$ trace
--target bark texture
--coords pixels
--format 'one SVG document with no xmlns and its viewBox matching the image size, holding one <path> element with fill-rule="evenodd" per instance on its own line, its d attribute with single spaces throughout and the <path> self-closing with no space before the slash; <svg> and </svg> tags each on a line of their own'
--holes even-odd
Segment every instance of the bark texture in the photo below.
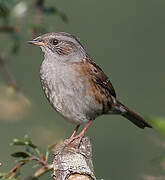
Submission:
<svg viewBox="0 0 165 180">
<path fill-rule="evenodd" d="M 57 180 L 96 180 L 96 178 L 94 174 L 92 159 L 92 150 L 90 141 L 88 137 L 84 137 L 79 145 L 79 139 L 75 139 L 73 142 L 69 143 L 68 139 L 56 145 L 54 151 L 54 159 L 53 163 L 54 171 L 54 179 Z"/>
</svg>

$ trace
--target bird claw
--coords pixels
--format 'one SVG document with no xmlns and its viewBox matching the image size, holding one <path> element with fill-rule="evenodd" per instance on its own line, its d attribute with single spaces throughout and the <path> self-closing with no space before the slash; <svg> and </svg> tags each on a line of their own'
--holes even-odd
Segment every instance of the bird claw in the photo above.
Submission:
<svg viewBox="0 0 165 180">
<path fill-rule="evenodd" d="M 68 140 L 68 144 L 70 144 L 74 142 L 75 141 L 76 145 L 77 144 L 79 148 L 83 137 L 85 136 L 81 134 L 78 135 L 73 137 L 72 135 Z M 76 140 L 78 141 L 76 141 L 74 140 Z"/>
</svg>

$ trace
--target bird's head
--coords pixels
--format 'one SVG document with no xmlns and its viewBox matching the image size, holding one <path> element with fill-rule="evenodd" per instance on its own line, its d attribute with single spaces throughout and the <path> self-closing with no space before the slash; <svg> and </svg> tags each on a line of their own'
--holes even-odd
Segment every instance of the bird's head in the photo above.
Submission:
<svg viewBox="0 0 165 180">
<path fill-rule="evenodd" d="M 79 61 L 86 57 L 87 55 L 83 47 L 79 41 L 75 36 L 71 35 L 69 33 L 61 32 L 57 32 L 59 33 L 52 32 L 54 33 L 48 33 L 38 37 L 28 42 L 30 43 L 39 46 L 45 54 L 45 57 L 48 58 L 55 59 L 59 61 L 64 61 L 62 62 L 68 61 L 70 62 Z"/>
</svg>

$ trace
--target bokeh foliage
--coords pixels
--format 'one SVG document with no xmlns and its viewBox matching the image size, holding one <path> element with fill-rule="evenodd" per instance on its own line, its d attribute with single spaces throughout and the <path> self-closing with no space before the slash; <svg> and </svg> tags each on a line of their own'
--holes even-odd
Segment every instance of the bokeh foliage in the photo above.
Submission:
<svg viewBox="0 0 165 180">
<path fill-rule="evenodd" d="M 0 115 L 2 119 L 8 120 L 22 118 L 23 115 L 25 115 L 26 108 L 29 108 L 30 102 L 28 98 L 20 91 L 21 87 L 16 82 L 7 66 L 8 61 L 14 56 L 21 52 L 21 43 L 26 43 L 26 39 L 30 39 L 42 33 L 48 32 L 51 26 L 44 19 L 50 16 L 56 16 L 60 18 L 64 23 L 68 23 L 68 19 L 64 12 L 60 10 L 55 6 L 52 6 L 44 0 L 0 0 L 0 34 L 5 34 L 6 39 L 5 44 L 5 51 L 0 51 L 0 67 L 3 76 L 5 80 L 5 85 L 0 83 L 0 96 L 1 100 L 0 107 Z M 33 144 L 31 139 L 26 135 L 23 140 L 16 139 L 15 138 L 11 144 L 13 146 L 23 146 L 25 150 L 21 151 L 12 153 L 11 156 L 17 159 L 16 164 L 11 170 L 6 173 L 0 173 L 0 179 L 9 179 L 11 180 L 22 179 L 20 171 L 21 167 L 30 162 L 34 160 L 36 164 L 34 168 L 38 168 L 35 174 L 27 178 L 28 180 L 37 179 L 43 174 L 51 169 L 52 169 L 52 165 L 48 163 L 49 155 L 51 150 L 54 146 L 54 144 L 48 146 L 44 154 L 40 152 L 38 147 L 34 144 Z M 4 166 L 0 162 L 0 166 Z"/>
<path fill-rule="evenodd" d="M 44 17 L 49 16 L 59 16 L 64 23 L 68 22 L 68 19 L 64 12 L 60 11 L 57 7 L 53 6 L 49 6 L 44 0 L 28 0 L 30 1 L 22 0 L 0 0 L 0 22 L 1 26 L 0 28 L 0 32 L 6 33 L 8 34 L 10 38 L 10 42 L 9 43 L 11 44 L 9 50 L 10 53 L 14 54 L 19 52 L 21 43 L 20 39 L 28 36 L 29 37 L 33 37 L 41 33 L 48 32 L 51 25 L 47 24 L 44 20 Z"/>
<path fill-rule="evenodd" d="M 24 147 L 24 149 L 23 151 L 15 152 L 10 155 L 15 158 L 16 158 L 16 164 L 9 172 L 5 173 L 0 173 L 0 179 L 7 180 L 13 180 L 22 179 L 21 174 L 21 168 L 25 165 L 32 162 L 33 161 L 35 161 L 35 165 L 33 165 L 33 168 L 37 169 L 34 175 L 28 177 L 26 180 L 35 180 L 39 179 L 39 177 L 51 170 L 53 167 L 52 163 L 49 164 L 49 155 L 52 149 L 56 144 L 57 143 L 48 146 L 44 154 L 40 152 L 39 148 L 32 142 L 31 138 L 27 135 L 25 135 L 23 140 L 15 139 L 13 139 L 12 143 L 9 145 L 14 146 L 20 146 Z"/>
<path fill-rule="evenodd" d="M 29 100 L 20 90 L 21 89 L 14 78 L 14 76 L 10 71 L 7 66 L 8 61 L 21 52 L 21 44 L 26 42 L 27 39 L 31 39 L 38 35 L 49 31 L 49 27 L 50 29 L 52 25 L 47 23 L 46 18 L 53 16 L 59 17 L 64 23 L 68 23 L 68 19 L 64 12 L 60 10 L 55 6 L 51 6 L 47 1 L 43 0 L 0 0 L 0 34 L 5 35 L 4 43 L 5 45 L 5 49 L 1 50 L 0 55 L 0 67 L 2 71 L 2 74 L 5 80 L 5 85 L 1 83 L 0 86 L 1 91 L 0 96 L 2 100 L 0 104 L 0 115 L 2 119 L 8 120 L 15 119 L 19 119 L 26 114 L 27 110 L 31 104 Z"/>
</svg>

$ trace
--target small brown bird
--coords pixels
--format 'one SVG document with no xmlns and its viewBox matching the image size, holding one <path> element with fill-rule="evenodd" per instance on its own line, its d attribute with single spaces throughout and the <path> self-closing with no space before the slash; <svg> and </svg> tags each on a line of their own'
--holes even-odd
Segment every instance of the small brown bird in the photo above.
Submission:
<svg viewBox="0 0 165 180">
<path fill-rule="evenodd" d="M 41 65 L 40 74 L 42 86 L 46 96 L 51 104 L 56 110 L 58 112 L 68 120 L 73 123 L 77 124 L 76 128 L 70 138 L 70 142 L 76 138 L 80 138 L 80 142 L 86 131 L 92 122 L 97 117 L 104 114 L 117 114 L 121 115 L 129 120 L 133 123 L 140 128 L 151 127 L 143 118 L 134 112 L 129 109 L 124 105 L 117 100 L 115 91 L 109 79 L 102 70 L 89 56 L 82 45 L 76 37 L 68 33 L 62 32 L 54 33 L 48 33 L 38 37 L 28 43 L 34 44 L 41 47 L 41 48 L 44 53 L 44 60 Z M 85 123 L 87 123 L 83 130 L 76 136 L 79 126 Z"/>
</svg>

